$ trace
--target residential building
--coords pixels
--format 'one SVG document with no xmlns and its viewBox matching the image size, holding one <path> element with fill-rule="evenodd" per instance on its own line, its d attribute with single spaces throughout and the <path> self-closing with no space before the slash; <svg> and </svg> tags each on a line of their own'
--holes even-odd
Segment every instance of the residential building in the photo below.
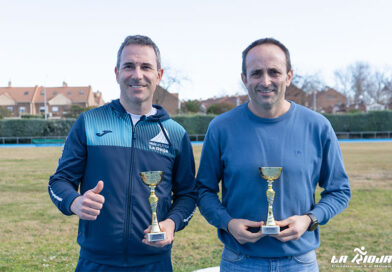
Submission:
<svg viewBox="0 0 392 272">
<path fill-rule="evenodd" d="M 248 95 L 236 95 L 232 96 L 216 97 L 215 97 L 200 101 L 201 107 L 204 112 L 207 112 L 207 109 L 213 104 L 219 104 L 221 103 L 232 104 L 233 106 L 234 107 L 245 103 L 250 100 L 249 99 Z"/>
<path fill-rule="evenodd" d="M 218 103 L 226 103 L 234 105 L 232 106 L 237 106 L 245 103 L 249 101 L 249 98 L 247 94 L 243 95 L 236 95 L 232 96 L 216 97 L 200 101 L 202 109 L 206 112 L 209 107 L 213 104 Z M 298 104 L 305 105 L 306 99 L 306 93 L 297 87 L 293 84 L 291 84 L 286 90 L 286 99 L 293 101 Z"/>
<path fill-rule="evenodd" d="M 180 107 L 178 93 L 171 93 L 169 92 L 165 89 L 160 86 L 157 86 L 153 96 L 153 104 L 157 104 L 162 106 L 170 115 L 177 115 L 179 111 L 179 105 Z"/>
<path fill-rule="evenodd" d="M 23 114 L 34 114 L 35 110 L 33 101 L 33 97 L 39 86 L 31 87 L 12 87 L 10 82 L 8 87 L 0 87 L 0 106 L 10 111 L 12 116 L 19 116 Z"/>
<path fill-rule="evenodd" d="M 41 86 L 27 87 L 12 87 L 10 82 L 7 87 L 0 87 L 0 106 L 10 111 L 12 117 L 19 117 L 24 114 L 38 115 L 45 113 L 45 100 L 46 102 L 48 115 L 53 118 L 61 118 L 72 105 L 79 105 L 82 107 L 89 107 L 100 106 L 104 104 L 101 92 L 93 92 L 91 86 L 69 87 L 64 81 L 62 87 L 45 87 Z"/>
<path fill-rule="evenodd" d="M 301 89 L 292 83 L 288 88 L 287 86 L 285 97 L 286 99 L 294 102 L 297 104 L 304 105 L 305 107 L 306 101 L 306 93 Z"/>
<path fill-rule="evenodd" d="M 336 90 L 332 88 L 327 87 L 327 88 L 321 91 L 316 92 L 315 94 L 313 93 L 308 94 L 306 98 L 306 106 L 310 108 L 319 112 L 326 113 L 340 113 L 348 111 L 347 106 L 347 97 Z"/>
</svg>

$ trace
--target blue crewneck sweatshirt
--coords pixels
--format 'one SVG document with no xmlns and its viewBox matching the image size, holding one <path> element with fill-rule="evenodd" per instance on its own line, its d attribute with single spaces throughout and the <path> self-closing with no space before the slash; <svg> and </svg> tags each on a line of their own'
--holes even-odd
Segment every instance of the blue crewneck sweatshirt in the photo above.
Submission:
<svg viewBox="0 0 392 272">
<path fill-rule="evenodd" d="M 341 153 L 336 136 L 328 120 L 323 116 L 291 101 L 290 110 L 278 118 L 261 118 L 253 114 L 245 104 L 215 118 L 210 125 L 204 143 L 197 178 L 197 184 L 199 192 L 199 209 L 208 222 L 218 228 L 219 239 L 230 249 L 250 256 L 271 257 L 293 256 L 305 253 L 318 247 L 320 243 L 319 230 L 307 232 L 296 241 L 282 242 L 272 237 L 267 236 L 254 243 L 239 244 L 227 230 L 227 224 L 233 218 L 257 221 L 266 221 L 268 204 L 266 198 L 267 182 L 260 176 L 259 166 L 283 166 L 281 177 L 273 183 L 275 194 L 273 212 L 276 220 L 282 220 L 294 215 L 303 215 L 311 211 L 321 224 L 325 224 L 334 216 L 345 209 L 351 196 L 349 182 L 345 171 Z M 324 189 L 321 194 L 321 201 L 315 203 L 315 191 L 317 184 Z M 218 183 L 222 180 L 222 201 L 217 196 L 219 189 Z"/>
</svg>

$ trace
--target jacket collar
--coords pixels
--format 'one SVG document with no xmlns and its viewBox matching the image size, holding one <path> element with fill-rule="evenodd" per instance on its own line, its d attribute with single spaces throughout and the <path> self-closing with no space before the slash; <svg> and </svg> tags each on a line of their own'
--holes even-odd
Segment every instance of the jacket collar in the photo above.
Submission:
<svg viewBox="0 0 392 272">
<path fill-rule="evenodd" d="M 170 119 L 170 116 L 162 106 L 153 104 L 155 105 L 152 106 L 157 109 L 157 110 L 156 114 L 153 115 L 148 117 L 147 119 L 153 121 L 164 121 Z M 123 107 L 120 102 L 120 99 L 115 99 L 117 100 L 113 100 L 109 105 L 112 109 L 122 114 L 127 114 L 126 110 Z"/>
</svg>

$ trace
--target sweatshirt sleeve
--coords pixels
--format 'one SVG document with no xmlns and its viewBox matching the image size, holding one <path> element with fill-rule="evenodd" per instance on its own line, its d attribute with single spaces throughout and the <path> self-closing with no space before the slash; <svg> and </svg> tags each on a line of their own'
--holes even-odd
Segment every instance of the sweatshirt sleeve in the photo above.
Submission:
<svg viewBox="0 0 392 272">
<path fill-rule="evenodd" d="M 329 123 L 327 135 L 324 139 L 323 156 L 319 182 L 320 187 L 324 189 L 321 194 L 321 199 L 315 206 L 311 212 L 316 216 L 320 224 L 325 224 L 333 217 L 344 210 L 348 205 L 351 195 L 350 184 L 344 166 L 344 164 L 341 152 L 337 138 L 330 124 Z"/>
<path fill-rule="evenodd" d="M 72 215 L 70 207 L 74 199 L 79 196 L 78 189 L 80 183 L 83 177 L 86 161 L 86 138 L 84 124 L 83 113 L 74 124 L 66 140 L 63 150 L 56 172 L 50 177 L 49 182 L 48 189 L 50 197 L 53 202 L 64 215 Z"/>
<path fill-rule="evenodd" d="M 182 230 L 186 226 L 193 215 L 196 207 L 197 193 L 195 189 L 195 169 L 193 151 L 188 135 L 185 133 L 182 139 L 181 145 L 181 149 L 175 159 L 172 176 L 173 184 L 173 203 L 167 217 L 171 219 L 175 222 L 176 227 L 176 231 Z"/>
<path fill-rule="evenodd" d="M 206 135 L 203 145 L 202 153 L 197 178 L 198 202 L 199 210 L 209 223 L 217 228 L 223 229 L 227 231 L 227 227 L 228 223 L 232 218 L 222 204 L 218 197 L 219 189 L 219 183 L 223 175 L 223 164 L 220 155 L 218 136 L 212 122 L 211 123 Z"/>
</svg>

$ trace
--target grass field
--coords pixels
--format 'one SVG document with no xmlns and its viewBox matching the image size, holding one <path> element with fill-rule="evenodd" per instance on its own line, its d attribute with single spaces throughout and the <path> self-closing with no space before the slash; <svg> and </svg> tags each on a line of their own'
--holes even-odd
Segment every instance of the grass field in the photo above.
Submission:
<svg viewBox="0 0 392 272">
<path fill-rule="evenodd" d="M 48 177 L 54 172 L 62 148 L 0 148 L 0 271 L 73 271 L 77 262 L 79 247 L 76 242 L 77 226 L 77 217 L 63 216 L 52 203 L 47 192 Z M 341 146 L 352 188 L 352 199 L 347 209 L 324 226 L 321 226 L 321 247 L 317 250 L 320 271 L 391 271 L 392 267 L 386 268 L 364 267 L 337 268 L 330 265 L 331 256 L 348 255 L 349 263 L 354 254 L 354 248 L 364 246 L 369 255 L 392 255 L 391 237 L 392 239 L 392 141 L 382 143 L 342 143 Z M 175 271 L 189 271 L 219 264 L 222 245 L 216 237 L 216 230 L 206 222 L 197 212 L 185 230 L 177 233 L 173 249 L 173 263 Z M 197 167 L 200 156 L 201 146 L 194 147 Z"/>
</svg>

